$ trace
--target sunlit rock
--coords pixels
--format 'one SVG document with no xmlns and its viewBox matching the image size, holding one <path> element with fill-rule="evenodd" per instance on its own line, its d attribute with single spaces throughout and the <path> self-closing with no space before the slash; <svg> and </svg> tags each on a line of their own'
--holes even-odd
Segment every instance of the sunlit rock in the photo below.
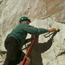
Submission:
<svg viewBox="0 0 65 65">
<path fill-rule="evenodd" d="M 4 61 L 6 53 L 6 49 L 4 47 L 4 41 L 7 36 L 12 30 L 12 29 L 16 27 L 19 23 L 18 20 L 19 22 L 20 17 L 25 16 L 29 17 L 31 19 L 32 23 L 29 25 L 32 25 L 38 28 L 44 28 L 49 29 L 53 27 L 59 27 L 60 29 L 60 31 L 56 33 L 52 34 L 50 33 L 51 35 L 46 38 L 45 39 L 44 34 L 40 35 L 31 53 L 31 65 L 65 65 L 65 23 L 64 25 L 65 21 L 65 0 L 0 0 L 0 52 L 1 50 L 0 57 L 0 65 L 2 65 Z M 29 35 L 28 36 L 29 38 Z"/>
</svg>

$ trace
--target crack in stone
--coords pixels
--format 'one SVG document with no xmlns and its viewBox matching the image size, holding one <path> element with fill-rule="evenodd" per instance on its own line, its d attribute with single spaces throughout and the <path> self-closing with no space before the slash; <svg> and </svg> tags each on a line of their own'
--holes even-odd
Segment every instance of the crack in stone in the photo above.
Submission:
<svg viewBox="0 0 65 65">
<path fill-rule="evenodd" d="M 65 50 L 64 52 L 61 52 L 57 57 L 62 55 L 65 54 Z"/>
</svg>

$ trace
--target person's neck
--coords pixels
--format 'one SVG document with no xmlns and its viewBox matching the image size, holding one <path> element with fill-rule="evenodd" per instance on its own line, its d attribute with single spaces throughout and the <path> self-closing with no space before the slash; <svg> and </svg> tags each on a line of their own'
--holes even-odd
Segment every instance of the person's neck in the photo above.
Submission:
<svg viewBox="0 0 65 65">
<path fill-rule="evenodd" d="M 25 21 L 20 22 L 22 23 L 29 24 L 27 23 L 29 22 Z"/>
</svg>

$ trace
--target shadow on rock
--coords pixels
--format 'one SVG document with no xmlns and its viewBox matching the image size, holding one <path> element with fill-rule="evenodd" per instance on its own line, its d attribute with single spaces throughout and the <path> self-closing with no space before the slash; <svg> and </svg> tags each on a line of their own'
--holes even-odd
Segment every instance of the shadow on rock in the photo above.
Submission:
<svg viewBox="0 0 65 65">
<path fill-rule="evenodd" d="M 50 48 L 52 45 L 54 36 L 55 36 L 57 32 L 54 32 L 52 35 L 52 36 L 47 42 L 43 43 L 38 43 L 38 39 L 37 38 L 36 45 L 35 43 L 33 50 L 32 48 L 31 57 L 31 64 L 29 65 L 43 65 L 42 62 L 41 53 L 43 53 L 49 49 L 50 49 Z"/>
</svg>

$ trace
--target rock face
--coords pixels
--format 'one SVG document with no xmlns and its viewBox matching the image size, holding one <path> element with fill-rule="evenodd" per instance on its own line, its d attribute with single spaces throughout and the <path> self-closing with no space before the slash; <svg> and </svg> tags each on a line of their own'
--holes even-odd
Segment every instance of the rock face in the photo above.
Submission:
<svg viewBox="0 0 65 65">
<path fill-rule="evenodd" d="M 29 25 L 32 25 L 39 28 L 44 28 L 48 29 L 54 27 L 58 27 L 60 28 L 60 32 L 54 33 L 48 37 L 46 38 L 45 39 L 44 34 L 40 35 L 31 53 L 31 59 L 32 57 L 31 64 L 29 65 L 53 65 L 51 64 L 56 65 L 65 65 L 65 42 L 64 44 L 65 40 L 65 23 L 64 25 L 65 21 L 65 0 L 23 0 L 25 1 L 21 0 L 0 0 L 0 63 L 1 63 L 0 65 L 2 65 L 3 61 L 4 61 L 3 58 L 4 56 L 5 58 L 5 54 L 7 54 L 2 52 L 6 51 L 4 47 L 4 41 L 7 35 L 12 29 L 16 27 L 17 24 L 18 26 L 18 22 L 20 18 L 20 17 L 25 16 L 29 17 L 31 19 L 32 23 Z"/>
<path fill-rule="evenodd" d="M 65 28 L 65 25 L 64 24 L 61 24 L 54 21 L 52 22 L 52 19 L 51 18 L 48 18 L 49 23 L 47 22 L 47 19 L 44 20 L 39 20 L 37 19 L 37 20 L 35 20 L 34 22 L 30 23 L 36 27 L 38 27 L 38 28 L 47 28 L 48 25 L 48 28 L 57 27 L 58 26 L 61 29 L 59 32 L 56 33 L 53 33 L 53 34 L 51 33 L 46 36 L 50 36 L 46 38 L 44 37 L 45 34 L 43 34 L 39 36 L 38 40 L 37 41 L 32 51 L 32 53 L 31 53 L 31 58 L 32 58 L 32 65 L 52 65 L 53 64 L 53 65 L 65 65 L 65 62 L 64 61 L 65 59 L 63 58 L 63 56 L 65 57 L 65 45 L 64 45 L 65 43 L 64 43 L 64 39 L 65 39 L 64 32 L 65 32 L 64 29 Z M 37 24 L 37 22 L 39 23 Z M 47 25 L 47 23 L 49 24 Z M 44 25 L 44 24 L 46 24 Z M 50 26 L 52 26 L 50 27 Z M 53 24 L 54 23 L 54 24 Z M 52 34 L 52 35 L 51 34 Z"/>
</svg>

